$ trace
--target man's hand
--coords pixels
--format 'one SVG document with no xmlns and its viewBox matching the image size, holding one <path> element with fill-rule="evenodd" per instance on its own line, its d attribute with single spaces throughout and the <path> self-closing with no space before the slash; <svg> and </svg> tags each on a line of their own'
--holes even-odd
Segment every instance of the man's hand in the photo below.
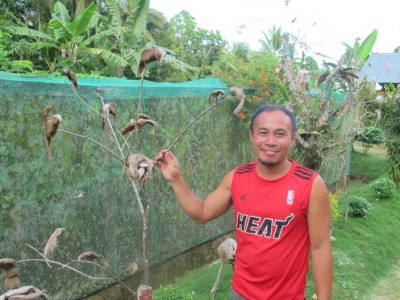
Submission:
<svg viewBox="0 0 400 300">
<path fill-rule="evenodd" d="M 161 172 L 166 180 L 172 183 L 176 181 L 181 178 L 182 178 L 182 175 L 178 160 L 176 158 L 170 151 L 166 150 L 162 150 L 159 155 L 155 157 L 156 164 L 160 169 Z"/>
</svg>

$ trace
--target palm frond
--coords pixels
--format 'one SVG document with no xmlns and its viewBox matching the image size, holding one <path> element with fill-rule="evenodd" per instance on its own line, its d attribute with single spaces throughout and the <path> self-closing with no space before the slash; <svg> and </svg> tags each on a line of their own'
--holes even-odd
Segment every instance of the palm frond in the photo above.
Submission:
<svg viewBox="0 0 400 300">
<path fill-rule="evenodd" d="M 107 64 L 113 64 L 118 66 L 125 67 L 128 65 L 128 61 L 119 55 L 114 53 L 107 50 L 102 49 L 98 48 L 92 48 L 88 49 L 91 53 L 97 55 L 103 59 Z"/>
<path fill-rule="evenodd" d="M 146 27 L 147 16 L 149 10 L 150 0 L 140 0 L 138 4 L 138 8 L 133 15 L 129 16 L 126 21 L 126 25 L 134 38 L 133 41 L 133 45 L 138 44 L 142 41 Z"/>
<path fill-rule="evenodd" d="M 118 2 L 120 1 L 110 0 L 106 0 L 106 4 L 111 16 L 112 16 L 111 25 L 114 27 L 119 27 L 123 26 L 122 20 L 123 20 L 120 8 L 118 5 Z"/>
<path fill-rule="evenodd" d="M 96 12 L 96 4 L 93 3 L 85 9 L 80 15 L 75 18 L 73 22 L 68 25 L 68 29 L 71 31 L 73 36 L 75 37 L 80 35 L 87 30 L 91 20 L 93 16 Z"/>
<path fill-rule="evenodd" d="M 53 37 L 42 32 L 24 27 L 13 26 L 9 26 L 11 27 L 8 27 L 10 33 L 14 35 L 30 37 L 36 39 L 43 39 L 55 42 L 57 42 Z"/>
<path fill-rule="evenodd" d="M 60 21 L 63 26 L 66 27 L 71 23 L 71 19 L 67 9 L 66 8 L 60 1 L 57 1 L 54 5 L 54 12 L 52 15 L 52 20 L 56 20 Z"/>
<path fill-rule="evenodd" d="M 58 49 L 58 45 L 53 44 L 44 42 L 29 43 L 21 42 L 23 43 L 18 42 L 13 45 L 14 46 L 10 49 L 10 53 L 16 54 L 21 53 L 33 54 L 36 53 L 41 50 Z"/>
<path fill-rule="evenodd" d="M 66 26 L 64 26 L 60 20 L 54 19 L 50 21 L 49 24 L 53 30 L 55 37 L 55 39 L 61 42 L 68 40 L 69 40 L 72 38 L 72 34 L 68 29 Z"/>
<path fill-rule="evenodd" d="M 165 19 L 164 15 L 160 12 L 153 8 L 150 8 L 148 14 L 147 19 L 147 23 L 150 23 L 158 27 L 162 27 L 165 21 Z"/>
<path fill-rule="evenodd" d="M 89 45 L 93 42 L 98 42 L 105 38 L 113 35 L 114 33 L 115 32 L 111 29 L 109 29 L 96 33 L 98 34 L 93 35 L 85 40 L 84 43 L 85 45 Z"/>
</svg>

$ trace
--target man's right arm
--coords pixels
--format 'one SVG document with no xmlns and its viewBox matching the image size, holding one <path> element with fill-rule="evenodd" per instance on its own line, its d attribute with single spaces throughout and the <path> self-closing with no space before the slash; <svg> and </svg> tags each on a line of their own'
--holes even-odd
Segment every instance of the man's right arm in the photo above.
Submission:
<svg viewBox="0 0 400 300">
<path fill-rule="evenodd" d="M 169 151 L 163 150 L 156 158 L 157 163 L 165 179 L 170 182 L 178 202 L 185 213 L 197 223 L 206 223 L 224 214 L 230 207 L 232 203 L 231 198 L 231 183 L 233 175 L 233 171 L 227 174 L 215 191 L 214 191 L 203 200 L 191 191 L 183 177 L 179 165 L 178 161 L 174 155 Z"/>
</svg>

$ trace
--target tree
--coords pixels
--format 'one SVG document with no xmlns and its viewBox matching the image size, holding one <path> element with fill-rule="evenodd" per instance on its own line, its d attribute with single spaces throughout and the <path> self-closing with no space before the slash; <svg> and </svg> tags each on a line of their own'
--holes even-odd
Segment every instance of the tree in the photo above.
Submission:
<svg viewBox="0 0 400 300">
<path fill-rule="evenodd" d="M 297 146 L 298 154 L 303 156 L 303 159 L 310 168 L 320 170 L 324 159 L 329 151 L 335 150 L 336 154 L 345 161 L 344 153 L 346 153 L 348 145 L 352 142 L 355 134 L 354 129 L 355 125 L 360 118 L 358 114 L 361 104 L 359 95 L 360 87 L 353 70 L 357 70 L 363 62 L 366 53 L 372 49 L 373 42 L 369 43 L 367 38 L 365 44 L 369 44 L 363 50 L 358 52 L 354 55 L 350 66 L 345 65 L 346 52 L 341 58 L 337 64 L 327 64 L 333 68 L 332 71 L 325 73 L 321 75 L 316 86 L 313 87 L 313 93 L 303 92 L 295 74 L 294 60 L 291 53 L 284 53 L 282 58 L 283 72 L 284 70 L 282 79 L 288 90 L 287 98 L 288 104 L 298 117 L 299 129 L 299 133 L 297 136 Z M 288 44 L 289 40 L 285 38 L 283 47 L 289 49 L 295 47 Z M 342 100 L 336 100 L 338 87 L 343 96 Z M 343 170 L 337 171 L 344 176 L 347 174 Z M 325 158 L 325 163 L 330 164 L 328 163 Z"/>
<path fill-rule="evenodd" d="M 150 72 L 150 78 L 156 78 L 157 81 L 163 81 L 168 77 L 168 81 L 175 82 L 203 78 L 204 76 L 211 75 L 211 66 L 219 60 L 227 43 L 222 37 L 219 32 L 209 31 L 204 29 L 198 28 L 194 18 L 186 11 L 182 11 L 170 19 L 170 21 L 165 23 L 162 29 L 156 30 L 152 33 L 158 45 L 167 48 L 170 54 L 176 59 L 174 64 L 157 68 L 157 72 Z"/>
<path fill-rule="evenodd" d="M 400 181 L 400 156 L 399 152 L 400 142 L 400 94 L 399 89 L 396 89 L 393 84 L 389 84 L 386 88 L 387 93 L 382 104 L 382 127 L 384 132 L 385 140 L 385 144 L 387 151 L 387 155 L 388 171 L 389 175 L 394 182 L 399 183 Z"/>
<path fill-rule="evenodd" d="M 264 40 L 260 39 L 259 41 L 261 44 L 263 52 L 264 51 L 270 51 L 274 53 L 274 54 L 278 54 L 282 49 L 282 40 L 283 36 L 282 29 L 281 27 L 275 27 L 275 25 L 269 30 L 268 34 L 263 31 Z"/>
<path fill-rule="evenodd" d="M 240 43 L 235 43 L 233 44 L 232 53 L 233 55 L 243 59 L 246 61 L 248 60 L 248 55 L 250 51 L 250 48 L 248 44 L 247 43 L 239 42 Z"/>
<path fill-rule="evenodd" d="M 103 70 L 105 75 L 123 77 L 126 66 L 130 66 L 130 71 L 127 77 L 133 77 L 132 74 L 136 75 L 142 51 L 155 43 L 153 38 L 146 28 L 147 24 L 150 26 L 158 26 L 163 22 L 162 15 L 155 10 L 149 10 L 149 0 L 132 0 L 122 1 L 106 0 L 106 16 L 100 22 L 98 30 L 104 33 L 108 32 L 112 34 L 104 34 L 103 38 L 97 42 L 98 47 L 92 51 L 101 57 L 104 69 Z M 149 24 L 147 21 L 149 16 Z"/>
<path fill-rule="evenodd" d="M 54 12 L 51 19 L 48 24 L 44 25 L 38 30 L 31 29 L 27 27 L 17 26 L 9 26 L 8 31 L 15 36 L 23 37 L 27 37 L 28 40 L 22 39 L 16 42 L 11 52 L 30 57 L 40 55 L 50 69 L 50 71 L 55 71 L 58 66 L 74 68 L 76 71 L 79 67 L 78 62 L 83 62 L 84 58 L 89 55 L 89 48 L 92 41 L 98 37 L 95 36 L 89 37 L 88 33 L 97 23 L 99 16 L 96 12 L 96 5 L 92 4 L 84 10 L 84 11 L 72 21 L 66 7 L 59 1 L 54 4 Z"/>
</svg>

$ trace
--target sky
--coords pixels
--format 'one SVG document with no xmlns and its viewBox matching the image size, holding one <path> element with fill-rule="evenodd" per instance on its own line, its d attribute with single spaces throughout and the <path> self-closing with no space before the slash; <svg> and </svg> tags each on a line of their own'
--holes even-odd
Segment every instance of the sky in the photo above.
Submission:
<svg viewBox="0 0 400 300">
<path fill-rule="evenodd" d="M 320 0 L 201 0 L 150 0 L 150 7 L 162 12 L 169 19 L 183 10 L 187 11 L 194 17 L 198 27 L 209 30 L 219 31 L 224 39 L 228 41 L 230 46 L 235 42 L 247 42 L 252 50 L 260 49 L 259 39 L 263 38 L 263 31 L 267 33 L 275 26 L 298 37 L 307 47 L 307 54 L 314 56 L 317 52 L 330 57 L 337 61 L 345 51 L 343 42 L 352 46 L 357 38 L 364 40 L 375 28 L 378 32 L 377 40 L 372 51 L 376 53 L 391 53 L 400 43 L 400 0 L 336 0 L 330 1 Z"/>
</svg>

